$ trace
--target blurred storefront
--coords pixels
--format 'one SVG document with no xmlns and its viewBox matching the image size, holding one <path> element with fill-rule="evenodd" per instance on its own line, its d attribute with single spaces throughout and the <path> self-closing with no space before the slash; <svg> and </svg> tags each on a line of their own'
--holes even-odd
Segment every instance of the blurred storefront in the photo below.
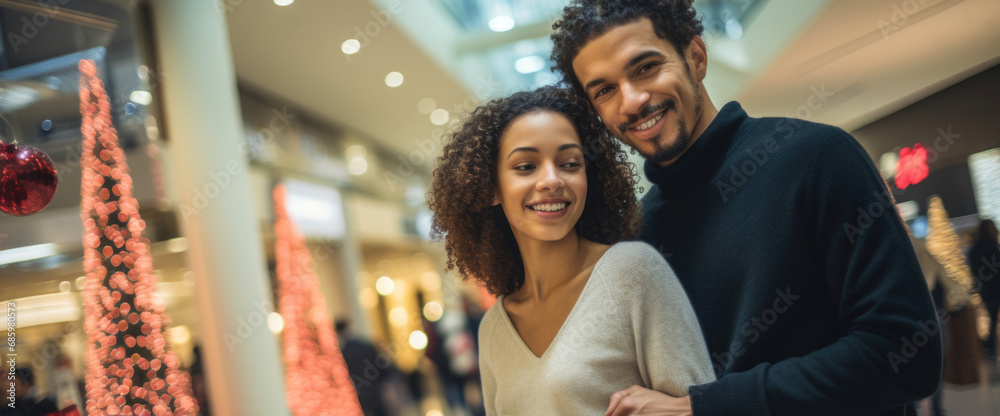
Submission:
<svg viewBox="0 0 1000 416">
<path fill-rule="evenodd" d="M 84 331 L 83 292 L 85 287 L 80 206 L 82 144 L 78 61 L 94 59 L 106 85 L 115 129 L 126 155 L 157 278 L 155 297 L 162 300 L 170 320 L 164 331 L 168 346 L 195 379 L 196 397 L 207 397 L 200 412 L 207 415 L 214 397 L 205 378 L 230 379 L 234 374 L 211 374 L 204 349 L 196 360 L 196 347 L 202 345 L 210 325 L 227 332 L 239 331 L 238 322 L 221 329 L 198 299 L 199 282 L 214 277 L 197 274 L 190 251 L 204 243 L 185 233 L 182 223 L 203 213 L 198 201 L 210 203 L 236 179 L 249 181 L 252 198 L 243 205 L 254 219 L 259 241 L 251 242 L 264 252 L 263 270 L 272 303 L 252 312 L 239 311 L 253 327 L 257 315 L 266 316 L 266 324 L 279 350 L 269 361 L 280 363 L 282 321 L 273 305 L 276 300 L 274 211 L 271 190 L 280 183 L 288 188 L 290 213 L 305 236 L 330 320 L 350 322 L 355 335 L 375 343 L 399 374 L 398 389 L 388 392 L 407 414 L 451 414 L 447 405 L 453 387 L 442 382 L 439 366 L 471 380 L 477 374 L 473 326 L 478 292 L 443 272 L 443 250 L 429 242 L 430 215 L 424 203 L 426 164 L 400 176 L 397 166 L 403 158 L 359 133 L 327 123 L 241 84 L 237 108 L 243 119 L 243 140 L 234 158 L 247 169 L 217 172 L 201 187 L 182 187 L 176 171 L 189 156 L 179 151 L 166 118 L 174 116 L 163 103 L 172 97 L 163 84 L 179 81 L 162 62 L 165 52 L 156 48 L 153 13 L 165 13 L 140 3 L 91 0 L 65 2 L 1 1 L 0 24 L 7 34 L 0 62 L 0 112 L 10 123 L 1 127 L 3 142 L 38 148 L 55 161 L 60 183 L 53 201 L 40 213 L 22 217 L 0 215 L 0 300 L 16 309 L 16 365 L 34 368 L 38 389 L 62 405 L 74 404 L 84 413 L 87 336 Z M 462 404 L 477 401 L 478 384 L 461 385 Z M 426 358 L 432 350 L 439 358 Z"/>
</svg>

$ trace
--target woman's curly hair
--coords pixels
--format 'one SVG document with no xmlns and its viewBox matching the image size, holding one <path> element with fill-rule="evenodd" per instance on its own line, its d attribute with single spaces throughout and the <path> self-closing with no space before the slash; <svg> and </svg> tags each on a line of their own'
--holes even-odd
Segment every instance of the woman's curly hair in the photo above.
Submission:
<svg viewBox="0 0 1000 416">
<path fill-rule="evenodd" d="M 497 296 L 511 294 L 523 284 L 524 275 L 523 263 L 511 228 L 501 207 L 494 204 L 501 137 L 516 117 L 538 111 L 552 111 L 567 117 L 575 127 L 584 152 L 588 191 L 582 215 L 575 228 L 580 237 L 604 244 L 635 238 L 639 220 L 638 204 L 634 192 L 638 176 L 635 167 L 598 119 L 587 101 L 568 90 L 550 86 L 530 92 L 518 92 L 506 98 L 493 100 L 475 109 L 451 136 L 433 173 L 433 182 L 429 197 L 429 207 L 434 212 L 432 236 L 437 241 L 444 239 L 448 257 L 447 270 L 457 269 L 465 280 L 470 276 L 480 280 L 489 292 Z"/>
<path fill-rule="evenodd" d="M 554 44 L 551 59 L 556 65 L 554 69 L 562 73 L 564 83 L 582 94 L 582 87 L 573 70 L 573 61 L 582 48 L 589 42 L 616 27 L 633 22 L 644 17 L 651 20 L 655 33 L 662 39 L 670 41 L 677 51 L 684 57 L 684 51 L 694 37 L 702 34 L 703 26 L 693 6 L 693 0 L 573 0 L 563 11 L 562 19 L 553 24 L 554 31 L 550 37 Z"/>
</svg>

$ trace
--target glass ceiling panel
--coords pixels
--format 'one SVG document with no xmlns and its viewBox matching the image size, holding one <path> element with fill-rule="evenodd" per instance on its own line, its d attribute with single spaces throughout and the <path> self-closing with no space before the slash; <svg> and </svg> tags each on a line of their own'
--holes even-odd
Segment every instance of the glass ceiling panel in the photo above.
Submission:
<svg viewBox="0 0 1000 416">
<path fill-rule="evenodd" d="M 539 24 L 547 26 L 559 17 L 568 0 L 439 0 L 446 12 L 467 34 L 485 39 L 480 47 L 463 48 L 462 60 L 473 59 L 484 63 L 498 81 L 516 90 L 529 89 L 558 82 L 558 78 L 549 70 L 554 64 L 549 59 L 552 46 L 548 36 L 536 36 Z M 707 31 L 713 35 L 736 39 L 741 38 L 748 15 L 765 0 L 696 0 L 695 6 Z M 502 37 L 509 42 L 493 42 L 488 40 L 490 36 Z"/>
</svg>

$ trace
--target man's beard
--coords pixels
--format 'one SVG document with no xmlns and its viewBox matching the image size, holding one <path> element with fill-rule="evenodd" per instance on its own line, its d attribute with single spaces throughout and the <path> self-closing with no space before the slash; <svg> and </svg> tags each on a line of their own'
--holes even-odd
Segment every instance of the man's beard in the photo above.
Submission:
<svg viewBox="0 0 1000 416">
<path fill-rule="evenodd" d="M 644 158 L 654 164 L 658 164 L 672 160 L 676 158 L 686 150 L 690 141 L 690 132 L 687 127 L 685 119 L 678 113 L 678 127 L 676 140 L 672 144 L 666 145 L 661 145 L 659 137 L 649 141 L 654 148 L 651 153 L 644 150 L 625 140 L 621 140 L 635 150 Z M 666 117 L 666 112 L 675 108 L 675 103 L 673 99 L 668 98 L 657 104 L 646 107 L 638 114 L 634 114 L 624 123 L 617 125 L 618 129 L 622 134 L 624 139 L 628 126 L 633 125 L 641 119 L 662 110 L 664 111 L 663 117 Z M 696 113 L 700 113 L 700 102 L 696 107 Z"/>
<path fill-rule="evenodd" d="M 638 152 L 644 158 L 650 162 L 658 165 L 676 159 L 687 149 L 691 141 L 691 130 L 688 129 L 685 118 L 678 111 L 678 127 L 674 143 L 667 145 L 661 145 L 660 138 L 649 141 L 654 148 L 652 153 L 644 151 L 636 146 L 624 140 L 620 140 Z M 631 116 L 628 121 L 617 126 L 624 139 L 628 127 L 641 119 L 661 110 L 664 110 L 663 118 L 670 109 L 674 109 L 676 105 L 673 99 L 668 98 L 657 104 L 647 107 L 638 114 Z M 698 120 L 702 114 L 702 95 L 700 90 L 692 83 L 694 90 L 694 113 Z"/>
<path fill-rule="evenodd" d="M 643 157 L 652 163 L 659 165 L 660 164 L 677 158 L 686 150 L 691 139 L 689 130 L 687 129 L 686 122 L 682 117 L 679 117 L 676 139 L 672 144 L 664 146 L 658 141 L 651 142 L 655 148 L 652 154 L 636 149 Z"/>
</svg>

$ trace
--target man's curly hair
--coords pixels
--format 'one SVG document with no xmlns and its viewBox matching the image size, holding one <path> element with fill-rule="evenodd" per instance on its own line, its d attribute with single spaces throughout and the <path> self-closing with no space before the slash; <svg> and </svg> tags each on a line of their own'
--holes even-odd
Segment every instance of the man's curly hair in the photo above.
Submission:
<svg viewBox="0 0 1000 416">
<path fill-rule="evenodd" d="M 563 82 L 581 94 L 582 87 L 573 70 L 573 61 L 584 46 L 594 39 L 619 26 L 634 22 L 644 17 L 651 20 L 655 33 L 662 39 L 668 40 L 683 58 L 685 49 L 694 37 L 702 34 L 703 26 L 693 6 L 693 0 L 574 0 L 564 8 L 562 18 L 553 24 L 554 31 L 550 37 L 554 44 L 551 59 L 556 65 L 554 69 L 562 73 Z"/>
<path fill-rule="evenodd" d="M 638 204 L 634 192 L 638 177 L 636 168 L 600 122 L 587 101 L 568 90 L 550 86 L 530 92 L 518 92 L 506 98 L 493 100 L 477 108 L 451 136 L 433 173 L 433 182 L 429 197 L 429 207 L 434 212 L 432 236 L 437 241 L 444 239 L 448 257 L 447 270 L 457 269 L 464 279 L 471 277 L 479 279 L 490 293 L 498 296 L 514 293 L 524 282 L 524 267 L 514 235 L 501 207 L 493 204 L 497 181 L 497 169 L 501 137 L 516 117 L 538 111 L 552 111 L 567 117 L 578 133 L 584 153 L 588 190 L 583 213 L 575 228 L 581 237 L 600 243 L 611 244 L 636 237 L 639 219 Z"/>
</svg>

